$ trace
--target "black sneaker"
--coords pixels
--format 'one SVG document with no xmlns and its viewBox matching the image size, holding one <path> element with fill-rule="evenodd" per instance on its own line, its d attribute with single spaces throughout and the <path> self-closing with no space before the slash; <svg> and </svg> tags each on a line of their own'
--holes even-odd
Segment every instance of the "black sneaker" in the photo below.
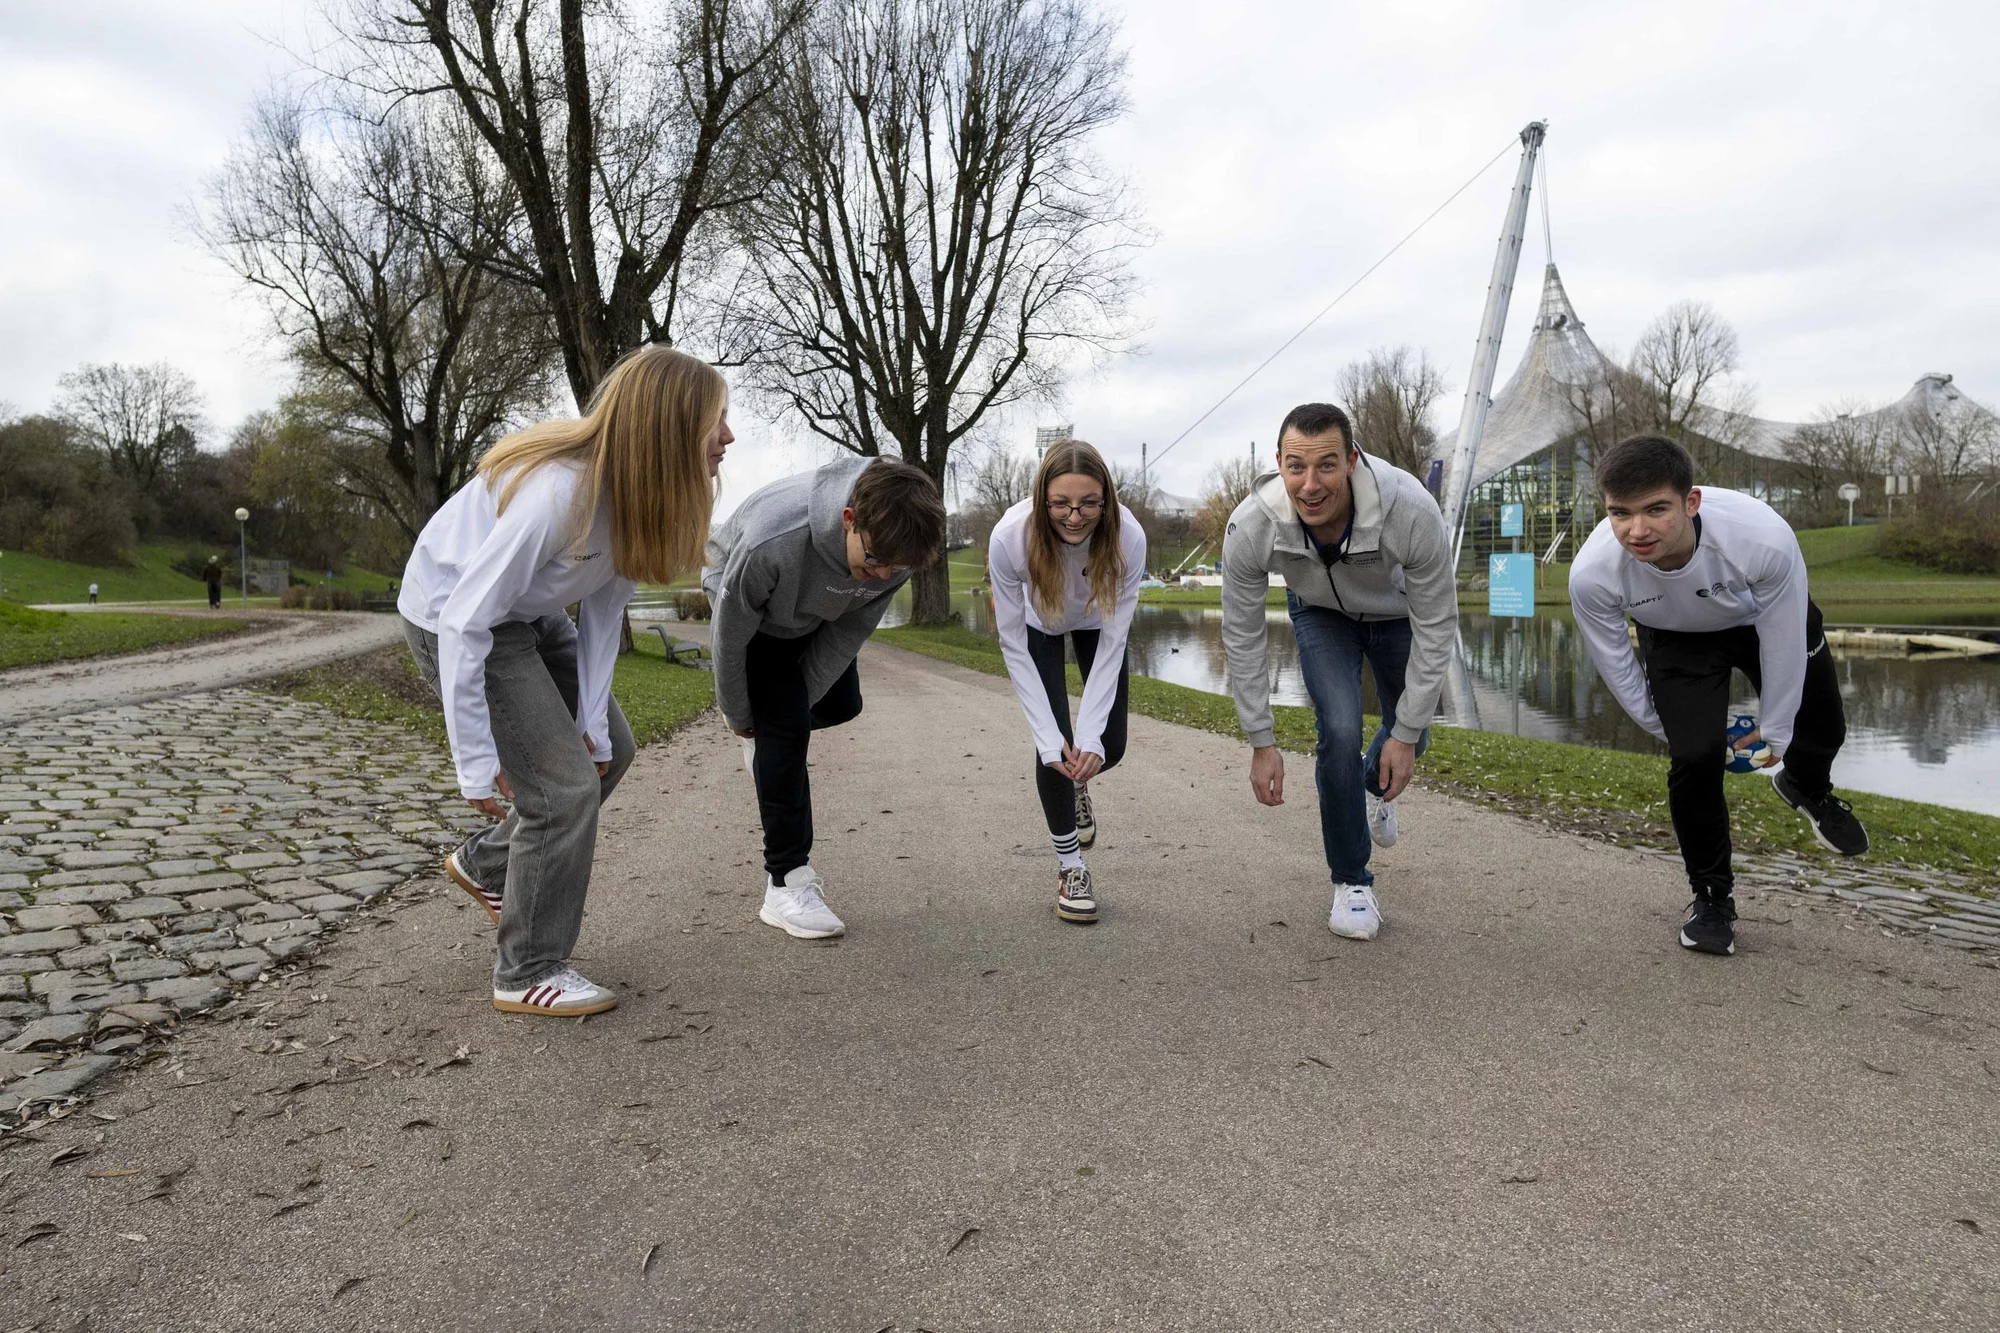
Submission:
<svg viewBox="0 0 2000 1333">
<path fill-rule="evenodd" d="M 1059 870 L 1059 889 L 1056 910 L 1058 917 L 1067 921 L 1086 923 L 1097 921 L 1097 910 L 1090 873 L 1085 865 Z"/>
<path fill-rule="evenodd" d="M 1865 828 L 1854 815 L 1850 804 L 1829 792 L 1823 797 L 1816 799 L 1805 797 L 1783 767 L 1770 770 L 1770 780 L 1775 791 L 1784 802 L 1805 816 L 1818 841 L 1828 849 L 1844 856 L 1857 856 L 1869 850 L 1869 840 Z"/>
<path fill-rule="evenodd" d="M 1691 902 L 1679 934 L 1679 943 L 1690 950 L 1720 955 L 1730 955 L 1734 953 L 1733 922 L 1737 918 L 1731 894 L 1712 895 L 1706 892 L 1699 892 Z"/>
<path fill-rule="evenodd" d="M 1076 833 L 1080 847 L 1087 850 L 1093 846 L 1097 832 L 1091 798 L 1086 783 L 1079 782 L 1074 784 Z"/>
</svg>

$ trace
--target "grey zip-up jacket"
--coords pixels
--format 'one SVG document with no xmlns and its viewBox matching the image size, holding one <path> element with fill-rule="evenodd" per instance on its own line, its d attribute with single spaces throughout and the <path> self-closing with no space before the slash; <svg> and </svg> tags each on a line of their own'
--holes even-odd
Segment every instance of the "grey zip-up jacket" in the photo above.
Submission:
<svg viewBox="0 0 2000 1333">
<path fill-rule="evenodd" d="M 1316 553 L 1277 471 L 1264 473 L 1231 515 L 1223 547 L 1223 640 L 1239 723 L 1255 748 L 1274 744 L 1265 600 L 1271 572 L 1282 576 L 1288 589 L 1302 601 L 1362 620 L 1410 619 L 1412 645 L 1393 738 L 1415 745 L 1433 719 L 1457 634 L 1456 585 L 1446 528 L 1435 500 L 1414 476 L 1364 453 L 1352 475 L 1353 526 L 1343 555 L 1329 565 Z"/>
<path fill-rule="evenodd" d="M 859 474 L 873 459 L 855 455 L 771 484 L 749 496 L 725 522 L 711 530 L 701 582 L 712 604 L 711 643 L 719 707 L 732 728 L 748 730 L 752 725 L 745 669 L 745 650 L 757 632 L 785 639 L 817 634 L 802 661 L 810 701 L 817 702 L 853 662 L 909 574 L 876 581 L 855 579 L 847 564 L 846 531 L 841 517 Z"/>
</svg>

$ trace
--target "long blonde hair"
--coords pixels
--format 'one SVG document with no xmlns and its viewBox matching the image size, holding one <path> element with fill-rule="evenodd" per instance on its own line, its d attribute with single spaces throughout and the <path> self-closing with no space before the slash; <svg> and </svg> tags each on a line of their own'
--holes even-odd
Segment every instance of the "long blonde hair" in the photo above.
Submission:
<svg viewBox="0 0 2000 1333">
<path fill-rule="evenodd" d="M 646 345 L 623 356 L 600 383 L 583 418 L 548 421 L 506 436 L 486 453 L 478 468 L 489 489 L 498 488 L 498 511 L 504 512 L 522 481 L 537 468 L 553 462 L 576 460 L 583 468 L 569 519 L 577 542 L 585 540 L 601 501 L 609 505 L 613 567 L 620 576 L 641 583 L 665 584 L 701 563 L 716 491 L 707 463 L 707 446 L 727 407 L 727 386 L 719 371 L 697 358 L 663 345 Z"/>
<path fill-rule="evenodd" d="M 1111 473 L 1098 451 L 1085 441 L 1065 438 L 1050 445 L 1035 476 L 1032 498 L 1034 514 L 1027 526 L 1026 549 L 1030 589 L 1036 606 L 1045 617 L 1059 616 L 1066 604 L 1063 552 L 1068 548 L 1055 533 L 1048 505 L 1049 486 L 1060 476 L 1079 473 L 1098 483 L 1103 491 L 1104 509 L 1090 540 L 1086 560 L 1091 592 L 1088 603 L 1104 615 L 1114 614 L 1119 590 L 1127 574 L 1122 546 L 1120 507 Z"/>
</svg>

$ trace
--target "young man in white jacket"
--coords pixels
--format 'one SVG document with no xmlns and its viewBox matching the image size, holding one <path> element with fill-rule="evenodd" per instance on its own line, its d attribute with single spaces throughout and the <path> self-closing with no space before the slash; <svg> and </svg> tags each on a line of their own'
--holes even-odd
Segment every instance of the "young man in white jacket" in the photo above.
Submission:
<svg viewBox="0 0 2000 1333">
<path fill-rule="evenodd" d="M 1369 863 L 1371 841 L 1386 848 L 1398 838 L 1395 805 L 1425 747 L 1456 636 L 1457 602 L 1450 543 L 1436 502 L 1414 477 L 1359 450 L 1345 412 L 1330 404 L 1304 404 L 1288 414 L 1280 428 L 1276 472 L 1264 474 L 1230 517 L 1223 552 L 1224 643 L 1239 721 L 1253 748 L 1250 782 L 1257 801 L 1272 806 L 1283 801 L 1283 760 L 1275 745 L 1264 610 L 1269 573 L 1283 576 L 1302 671 L 1317 717 L 1316 765 L 1323 843 L 1334 886 L 1329 928 L 1345 938 L 1373 939 L 1382 924 Z M 1382 714 L 1380 726 L 1363 756 L 1361 666 L 1365 658 L 1372 670 Z"/>
<path fill-rule="evenodd" d="M 1724 785 L 1731 672 L 1740 669 L 1760 695 L 1761 727 L 1736 742 L 1734 748 L 1769 747 L 1762 761 L 1779 796 L 1805 817 L 1823 846 L 1849 856 L 1867 851 L 1868 836 L 1846 802 L 1832 794 L 1831 765 L 1845 737 L 1844 711 L 1818 608 L 1811 603 L 1803 555 L 1791 527 L 1764 502 L 1735 491 L 1695 487 L 1692 460 L 1678 443 L 1655 435 L 1623 440 L 1600 459 L 1596 476 L 1608 512 L 1578 553 L 1569 581 L 1571 605 L 1598 672 L 1632 718 L 1669 747 L 1669 810 L 1694 895 L 1678 937 L 1684 948 L 1727 956 L 1734 951 L 1731 849 Z M 1636 624 L 1643 666 L 1627 631 L 1627 616 Z"/>
</svg>

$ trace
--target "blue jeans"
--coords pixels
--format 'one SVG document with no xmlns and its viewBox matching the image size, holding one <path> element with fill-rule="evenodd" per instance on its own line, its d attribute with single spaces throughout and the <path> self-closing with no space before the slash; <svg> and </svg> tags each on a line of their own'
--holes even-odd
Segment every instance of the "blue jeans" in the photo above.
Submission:
<svg viewBox="0 0 2000 1333">
<path fill-rule="evenodd" d="M 1383 791 L 1377 776 L 1379 755 L 1393 728 L 1413 640 L 1408 619 L 1366 621 L 1302 602 L 1288 591 L 1287 600 L 1304 679 L 1315 710 L 1317 737 L 1315 763 L 1324 850 L 1334 884 L 1371 885 L 1374 881 L 1368 866 L 1371 850 L 1364 793 L 1380 797 Z M 1382 722 L 1362 756 L 1363 702 L 1361 668 L 1364 657 L 1373 670 Z M 1427 727 L 1416 748 L 1420 756 L 1428 747 Z"/>
</svg>

